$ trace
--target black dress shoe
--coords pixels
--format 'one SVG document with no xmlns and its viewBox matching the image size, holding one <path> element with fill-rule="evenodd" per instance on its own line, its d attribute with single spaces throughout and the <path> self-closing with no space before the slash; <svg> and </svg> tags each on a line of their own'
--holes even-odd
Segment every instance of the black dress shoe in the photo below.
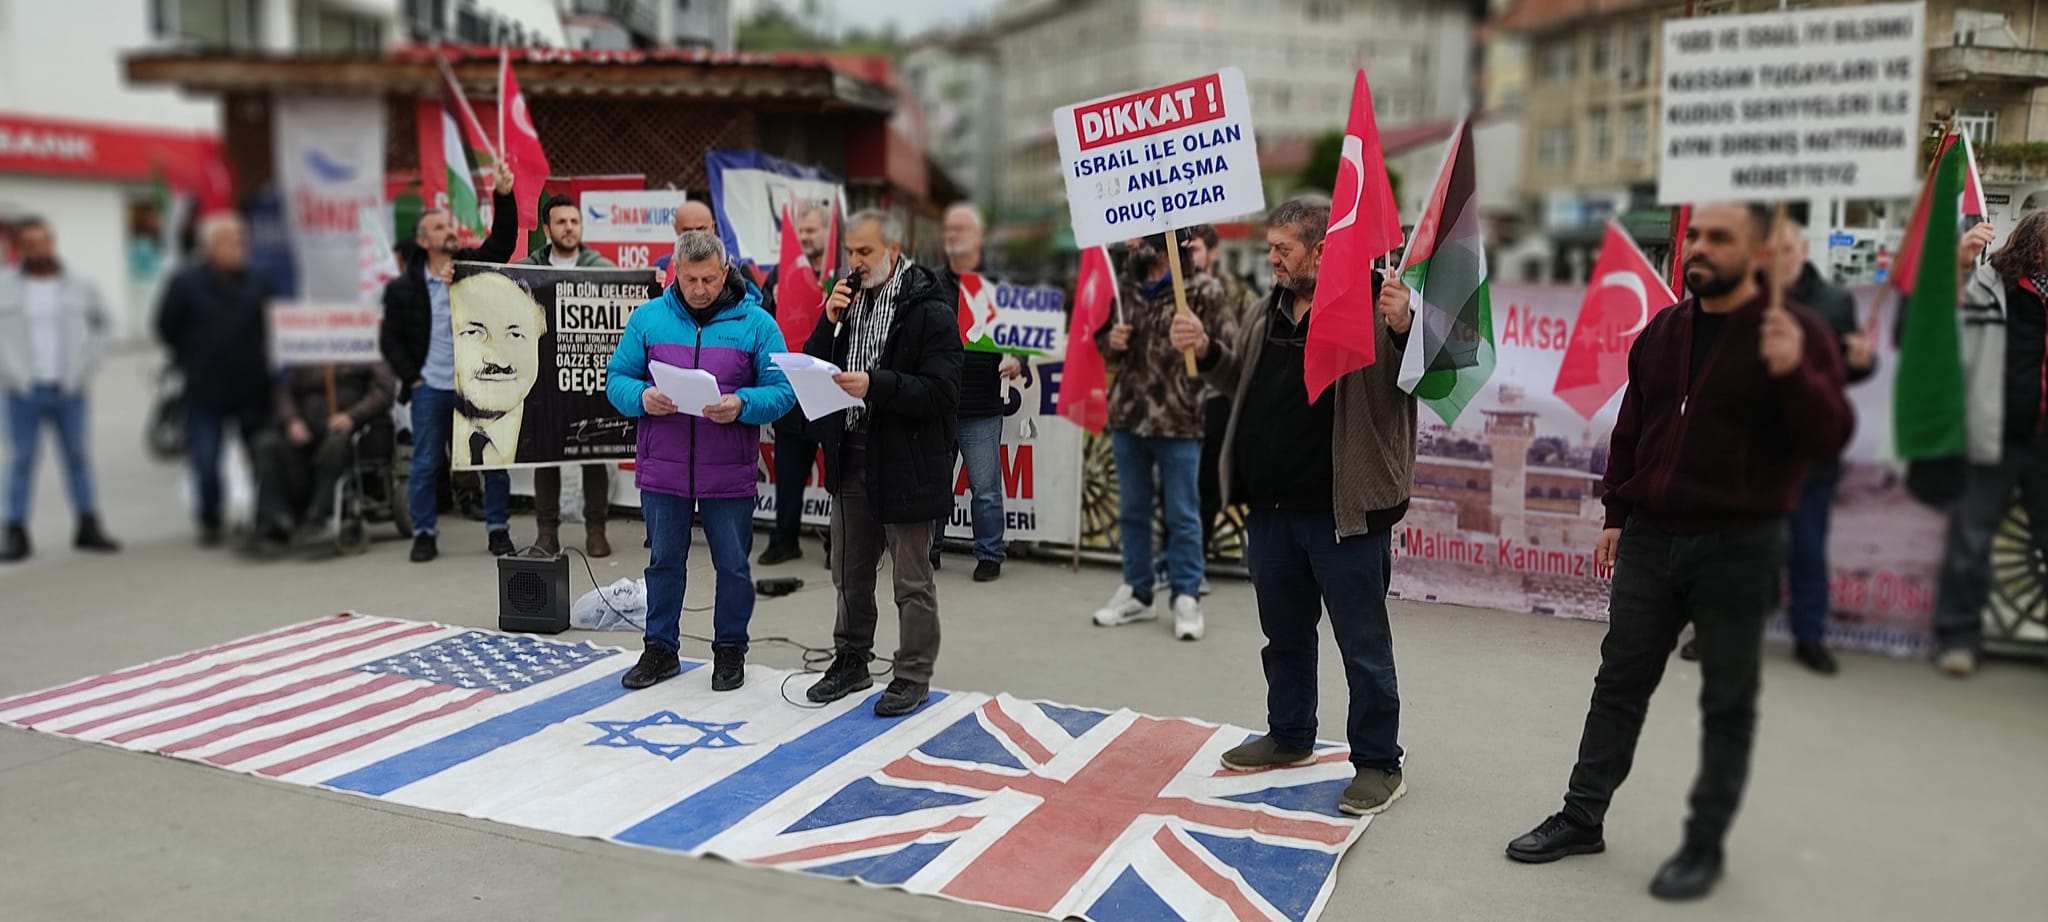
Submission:
<svg viewBox="0 0 2048 922">
<path fill-rule="evenodd" d="M 1700 659 L 1696 640 L 1688 640 L 1681 647 L 1678 654 L 1683 661 L 1696 662 Z"/>
<path fill-rule="evenodd" d="M 744 684 L 745 651 L 735 646 L 713 646 L 714 664 L 711 679 L 711 689 L 716 692 L 724 692 L 736 690 Z"/>
<path fill-rule="evenodd" d="M 1595 854 L 1605 850 L 1601 827 L 1585 827 L 1571 820 L 1561 812 L 1551 816 L 1528 833 L 1511 841 L 1506 850 L 1507 857 L 1518 862 L 1534 864 L 1547 863 L 1574 855 Z"/>
<path fill-rule="evenodd" d="M 929 699 L 929 684 L 898 678 L 892 681 L 883 694 L 877 698 L 873 709 L 878 717 L 897 717 L 909 714 Z"/>
<path fill-rule="evenodd" d="M 761 566 L 772 566 L 802 558 L 803 554 L 800 546 L 792 544 L 771 544 L 758 557 L 756 563 Z"/>
<path fill-rule="evenodd" d="M 0 547 L 0 563 L 10 563 L 22 561 L 31 555 L 31 546 L 28 532 L 24 525 L 11 524 L 6 527 L 4 547 Z"/>
<path fill-rule="evenodd" d="M 991 582 L 1000 578 L 1002 562 L 993 560 L 981 560 L 977 564 L 972 577 L 974 582 Z"/>
<path fill-rule="evenodd" d="M 680 666 L 677 653 L 658 646 L 649 645 L 644 647 L 642 655 L 637 664 L 623 675 L 621 682 L 625 688 L 634 690 L 645 689 L 659 682 L 680 675 Z"/>
<path fill-rule="evenodd" d="M 414 563 L 424 563 L 433 561 L 438 555 L 436 535 L 422 533 L 415 536 L 409 559 Z"/>
<path fill-rule="evenodd" d="M 1658 899 L 1670 901 L 1696 900 L 1708 896 L 1720 877 L 1723 869 L 1723 851 L 1718 847 L 1688 844 L 1660 867 L 1650 886 L 1650 893 Z"/>
<path fill-rule="evenodd" d="M 487 546 L 488 552 L 495 557 L 504 557 L 513 555 L 517 550 L 509 535 L 509 530 L 503 529 L 489 531 Z"/>
<path fill-rule="evenodd" d="M 1835 675 L 1839 668 L 1838 663 L 1826 647 L 1819 644 L 1797 644 L 1794 651 L 1795 659 L 1811 671 L 1821 675 Z"/>
<path fill-rule="evenodd" d="M 836 701 L 858 691 L 872 687 L 873 679 L 867 670 L 867 657 L 848 653 L 839 653 L 821 679 L 805 692 L 807 698 L 811 703 L 822 704 Z"/>
</svg>

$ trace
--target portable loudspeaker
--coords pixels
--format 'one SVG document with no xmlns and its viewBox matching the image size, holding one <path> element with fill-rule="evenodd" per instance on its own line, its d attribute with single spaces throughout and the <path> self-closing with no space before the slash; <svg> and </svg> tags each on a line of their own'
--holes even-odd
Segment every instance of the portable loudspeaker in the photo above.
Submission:
<svg viewBox="0 0 2048 922">
<path fill-rule="evenodd" d="M 498 558 L 498 577 L 500 605 L 499 629 L 503 631 L 548 634 L 560 633 L 570 628 L 569 568 L 567 557 L 558 554 L 551 557 L 510 556 Z"/>
</svg>

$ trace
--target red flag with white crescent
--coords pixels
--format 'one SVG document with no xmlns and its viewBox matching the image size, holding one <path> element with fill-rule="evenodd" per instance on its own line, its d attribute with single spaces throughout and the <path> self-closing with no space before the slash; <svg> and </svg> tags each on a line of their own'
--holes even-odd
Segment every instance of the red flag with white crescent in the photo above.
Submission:
<svg viewBox="0 0 2048 922">
<path fill-rule="evenodd" d="M 1059 414 L 1091 432 L 1099 432 L 1106 424 L 1108 412 L 1106 393 L 1106 364 L 1094 345 L 1093 337 L 1108 321 L 1117 292 L 1114 274 L 1105 248 L 1098 246 L 1081 251 L 1065 359 L 1058 387 L 1057 410 Z"/>
<path fill-rule="evenodd" d="M 1357 71 L 1324 246 L 1304 357 L 1304 383 L 1311 403 L 1340 376 L 1370 365 L 1374 360 L 1377 290 L 1373 284 L 1373 261 L 1396 248 L 1401 242 L 1398 213 L 1387 174 L 1366 73 Z"/>
<path fill-rule="evenodd" d="M 1610 221 L 1552 391 L 1588 421 L 1622 389 L 1628 379 L 1627 358 L 1631 346 L 1654 315 L 1677 300 L 1653 266 L 1618 223 Z"/>
</svg>

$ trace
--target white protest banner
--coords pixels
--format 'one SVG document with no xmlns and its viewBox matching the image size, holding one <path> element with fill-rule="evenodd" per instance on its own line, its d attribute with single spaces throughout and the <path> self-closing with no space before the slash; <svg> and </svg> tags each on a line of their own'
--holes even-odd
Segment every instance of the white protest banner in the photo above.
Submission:
<svg viewBox="0 0 2048 922">
<path fill-rule="evenodd" d="M 309 301 L 352 302 L 361 296 L 362 262 L 360 219 L 366 208 L 373 212 L 383 207 L 386 117 L 382 97 L 313 98 L 283 97 L 275 101 L 273 124 L 274 155 L 299 286 L 297 296 Z"/>
<path fill-rule="evenodd" d="M 1264 211 L 1265 205 L 1249 98 L 1240 69 L 1226 70 L 1173 84 L 1089 101 L 1057 110 L 1053 122 L 1062 160 L 1076 246 L 1089 247 Z"/>
<path fill-rule="evenodd" d="M 753 150 L 706 150 L 706 169 L 718 230 L 735 262 L 773 268 L 780 260 L 780 216 L 784 207 L 813 203 L 826 207 L 846 202 L 845 189 L 836 176 L 817 167 L 784 160 Z"/>
<path fill-rule="evenodd" d="M 1065 357 L 1067 320 L 1064 308 L 1064 290 L 1050 286 L 1025 286 L 992 282 L 974 273 L 960 275 L 959 317 L 964 348 L 977 351 L 1006 353 L 1015 355 Z"/>
<path fill-rule="evenodd" d="M 1905 197 L 1917 190 L 1922 79 L 1925 65 L 1925 8 L 1917 3 L 1845 6 L 1792 12 L 1666 20 L 1663 33 L 1662 148 L 1658 196 L 1664 205 L 1701 201 Z"/>
<path fill-rule="evenodd" d="M 583 240 L 595 248 L 608 251 L 620 244 L 640 244 L 659 248 L 653 255 L 664 255 L 672 248 L 676 235 L 673 230 L 675 210 L 686 200 L 686 193 L 676 190 L 591 190 L 582 193 L 583 225 Z"/>
<path fill-rule="evenodd" d="M 304 304 L 279 302 L 268 309 L 270 354 L 275 367 L 286 368 L 311 365 L 373 363 L 381 360 L 379 333 L 382 310 L 379 304 L 333 303 Z"/>
</svg>

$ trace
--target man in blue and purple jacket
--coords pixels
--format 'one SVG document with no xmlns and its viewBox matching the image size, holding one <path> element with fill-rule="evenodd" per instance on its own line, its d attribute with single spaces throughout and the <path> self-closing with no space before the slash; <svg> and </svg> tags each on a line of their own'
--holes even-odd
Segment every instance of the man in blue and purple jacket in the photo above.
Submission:
<svg viewBox="0 0 2048 922">
<path fill-rule="evenodd" d="M 639 690 L 679 674 L 679 632 L 693 515 L 700 515 L 716 573 L 712 689 L 726 692 L 742 686 L 754 592 L 749 564 L 760 427 L 782 416 L 795 402 L 794 391 L 770 356 L 786 350 L 778 327 L 728 258 L 717 235 L 692 230 L 678 237 L 673 258 L 674 280 L 661 296 L 636 308 L 607 367 L 607 394 L 616 408 L 638 421 L 635 474 L 650 543 L 650 558 L 646 573 L 648 607 L 643 656 L 621 679 L 625 687 Z M 707 371 L 716 377 L 722 397 L 718 403 L 685 411 L 652 385 L 649 362 Z"/>
</svg>

